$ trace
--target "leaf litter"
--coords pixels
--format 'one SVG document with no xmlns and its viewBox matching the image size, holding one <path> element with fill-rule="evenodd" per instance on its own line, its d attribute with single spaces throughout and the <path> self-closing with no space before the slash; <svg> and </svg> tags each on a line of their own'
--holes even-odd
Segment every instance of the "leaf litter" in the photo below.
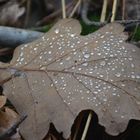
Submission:
<svg viewBox="0 0 140 140">
<path fill-rule="evenodd" d="M 57 130 L 64 132 L 64 137 L 68 137 L 70 134 L 71 127 L 76 117 L 81 110 L 90 109 L 94 110 L 97 114 L 99 119 L 99 123 L 104 126 L 109 134 L 116 135 L 124 131 L 125 130 L 130 119 L 140 119 L 140 94 L 139 96 L 140 88 L 140 49 L 133 45 L 126 42 L 128 35 L 123 31 L 124 27 L 116 23 L 109 24 L 103 27 L 94 33 L 84 36 L 80 36 L 81 27 L 78 21 L 73 19 L 66 19 L 58 21 L 51 30 L 39 39 L 30 43 L 19 46 L 15 51 L 13 58 L 9 64 L 5 63 L 0 63 L 0 79 L 6 79 L 3 86 L 4 90 L 3 92 L 16 108 L 20 114 L 26 113 L 28 117 L 21 125 L 20 132 L 26 140 L 34 139 L 35 140 L 41 140 L 46 134 L 49 128 L 50 122 L 53 122 Z"/>
<path fill-rule="evenodd" d="M 19 115 L 14 111 L 8 107 L 5 106 L 6 102 L 6 97 L 4 96 L 0 96 L 0 139 L 3 139 L 1 138 L 3 133 L 4 135 L 8 130 L 9 129 L 18 121 L 19 117 Z M 8 140 L 21 140 L 21 136 L 20 136 L 18 131 L 14 133 L 12 133 L 14 134 L 10 136 L 9 135 Z"/>
</svg>

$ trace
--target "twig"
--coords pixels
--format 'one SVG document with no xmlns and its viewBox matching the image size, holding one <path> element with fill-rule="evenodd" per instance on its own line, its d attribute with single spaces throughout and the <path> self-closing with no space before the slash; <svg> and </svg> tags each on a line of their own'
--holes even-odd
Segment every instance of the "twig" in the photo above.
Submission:
<svg viewBox="0 0 140 140">
<path fill-rule="evenodd" d="M 100 22 L 104 22 L 105 21 L 107 8 L 108 0 L 104 0 L 103 3 L 102 11 L 101 16 Z"/>
<path fill-rule="evenodd" d="M 59 9 L 56 11 L 52 13 L 45 17 L 41 20 L 36 23 L 37 26 L 42 25 L 48 23 L 48 21 L 49 21 L 56 18 L 57 17 L 61 14 L 62 10 L 62 9 L 63 8 Z M 66 5 L 66 10 L 70 8 L 73 4 L 73 1 L 69 3 Z"/>
<path fill-rule="evenodd" d="M 36 23 L 36 26 L 38 26 L 48 23 L 48 21 L 49 21 L 55 18 L 61 14 L 62 10 L 63 9 L 60 9 L 50 14 L 42 19 Z"/>
<path fill-rule="evenodd" d="M 83 113 L 80 114 L 82 115 L 80 115 L 76 124 L 76 128 L 73 138 L 70 139 L 72 140 L 76 140 L 78 135 L 78 133 L 80 129 L 80 125 L 82 122 L 83 117 Z"/>
<path fill-rule="evenodd" d="M 92 118 L 92 112 L 90 110 L 90 113 L 89 113 L 87 121 L 82 135 L 81 140 L 85 140 L 89 126 Z"/>
<path fill-rule="evenodd" d="M 69 18 L 73 17 L 74 14 L 81 3 L 81 0 L 78 0 L 78 1 L 72 11 L 70 15 L 69 14 Z"/>
<path fill-rule="evenodd" d="M 126 7 L 125 0 L 122 0 L 122 20 L 126 19 L 125 18 L 125 11 Z"/>
<path fill-rule="evenodd" d="M 9 27 L 0 26 L 0 46 L 7 47 L 15 47 L 24 43 L 27 43 L 32 41 L 42 36 L 43 34 L 44 33 L 33 31 L 32 31 L 21 29 Z"/>
<path fill-rule="evenodd" d="M 62 17 L 63 19 L 66 18 L 66 7 L 65 0 L 61 0 L 62 8 Z"/>
<path fill-rule="evenodd" d="M 27 0 L 27 9 L 26 7 L 27 11 L 26 9 L 26 14 L 24 26 L 26 27 L 28 23 L 31 9 L 31 0 Z"/>
<path fill-rule="evenodd" d="M 111 22 L 114 22 L 116 14 L 117 2 L 119 0 L 114 0 L 113 3 L 112 13 Z"/>
<path fill-rule="evenodd" d="M 21 118 L 14 124 L 8 129 L 6 130 L 7 131 L 1 134 L 0 135 L 0 139 L 5 139 L 10 137 L 16 133 L 16 130 L 19 126 L 27 117 L 27 115 L 23 115 L 25 116 L 21 116 Z"/>
<path fill-rule="evenodd" d="M 13 49 L 9 48 L 0 48 L 0 56 L 2 56 L 7 54 L 11 54 L 13 51 Z"/>
</svg>

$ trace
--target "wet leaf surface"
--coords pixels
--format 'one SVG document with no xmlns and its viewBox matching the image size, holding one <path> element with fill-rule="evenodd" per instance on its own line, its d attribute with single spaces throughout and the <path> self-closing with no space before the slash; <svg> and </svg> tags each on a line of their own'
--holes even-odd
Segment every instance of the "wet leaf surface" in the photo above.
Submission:
<svg viewBox="0 0 140 140">
<path fill-rule="evenodd" d="M 124 28 L 120 25 L 115 23 L 109 24 L 94 33 L 84 36 L 79 35 L 81 31 L 81 27 L 77 20 L 70 19 L 66 19 L 60 21 L 46 34 L 39 39 L 29 44 L 22 45 L 15 50 L 13 58 L 10 64 L 1 63 L 0 70 L 0 79 L 6 79 L 3 87 L 4 89 L 4 93 L 17 109 L 19 113 L 23 113 L 28 114 L 28 118 L 23 123 L 20 130 L 23 136 L 27 140 L 33 139 L 36 140 L 41 140 L 46 134 L 49 128 L 50 122 L 53 122 L 58 131 L 63 131 L 65 137 L 70 136 L 70 130 L 75 118 L 81 110 L 90 109 L 94 110 L 97 114 L 99 118 L 99 123 L 104 126 L 109 134 L 116 135 L 125 130 L 130 119 L 140 119 L 140 94 L 139 96 L 140 88 L 140 51 L 137 47 L 126 42 L 127 34 L 123 32 Z"/>
</svg>

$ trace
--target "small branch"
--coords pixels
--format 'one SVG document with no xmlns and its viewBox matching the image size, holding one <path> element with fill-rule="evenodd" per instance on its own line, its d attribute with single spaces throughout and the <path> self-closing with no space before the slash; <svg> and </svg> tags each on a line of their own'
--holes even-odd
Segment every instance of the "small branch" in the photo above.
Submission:
<svg viewBox="0 0 140 140">
<path fill-rule="evenodd" d="M 79 117 L 77 121 L 76 126 L 75 132 L 73 138 L 69 139 L 72 140 L 77 140 L 78 133 L 80 129 L 80 125 L 82 122 L 83 116 L 83 112 Z"/>
<path fill-rule="evenodd" d="M 90 110 L 90 113 L 89 113 L 87 121 L 82 135 L 81 140 L 85 140 L 89 126 L 92 118 L 92 112 Z"/>
<path fill-rule="evenodd" d="M 73 17 L 74 14 L 81 3 L 81 0 L 78 0 L 78 1 L 72 11 L 69 17 L 69 18 Z"/>
<path fill-rule="evenodd" d="M 28 23 L 31 9 L 31 0 L 27 0 L 27 7 L 26 5 L 27 9 L 26 7 L 27 11 L 26 9 L 26 14 L 24 26 L 26 27 Z"/>
<path fill-rule="evenodd" d="M 36 27 L 37 26 L 43 25 L 48 23 L 48 20 L 50 23 L 51 20 L 57 17 L 59 17 L 60 13 L 61 15 L 62 9 L 58 9 L 58 10 L 52 13 L 47 16 L 46 16 L 42 19 L 36 23 Z"/>
<path fill-rule="evenodd" d="M 122 0 L 122 20 L 126 19 L 125 18 L 125 13 L 126 6 L 125 2 L 126 4 L 125 0 Z"/>
<path fill-rule="evenodd" d="M 44 33 L 33 31 L 32 31 L 21 29 L 9 27 L 0 26 L 0 46 L 7 47 L 15 47 L 22 44 L 30 42 L 42 36 L 43 34 Z"/>
<path fill-rule="evenodd" d="M 116 14 L 117 5 L 117 1 L 119 0 L 114 0 L 113 3 L 112 13 L 111 22 L 114 22 Z"/>
<path fill-rule="evenodd" d="M 8 48 L 0 48 L 0 56 L 7 55 L 7 54 L 11 54 L 13 51 L 12 50 L 14 49 Z"/>
<path fill-rule="evenodd" d="M 103 22 L 105 21 L 107 8 L 108 0 L 104 0 L 102 10 L 101 17 L 100 21 Z"/>
<path fill-rule="evenodd" d="M 63 19 L 66 18 L 66 7 L 65 0 L 61 0 L 62 8 L 62 17 Z"/>
<path fill-rule="evenodd" d="M 59 17 L 60 16 L 62 12 L 62 8 L 61 8 L 56 11 L 52 13 L 47 16 L 46 16 L 35 24 L 38 26 L 43 25 L 48 23 L 57 17 Z M 66 5 L 66 10 L 67 10 L 73 6 L 73 2 L 74 1 L 70 2 Z"/>
<path fill-rule="evenodd" d="M 16 130 L 19 126 L 27 117 L 27 115 L 22 116 L 14 125 L 13 123 L 13 127 L 12 125 L 9 129 L 5 130 L 7 131 L 1 134 L 0 135 L 0 139 L 5 139 L 10 137 L 16 133 Z"/>
</svg>

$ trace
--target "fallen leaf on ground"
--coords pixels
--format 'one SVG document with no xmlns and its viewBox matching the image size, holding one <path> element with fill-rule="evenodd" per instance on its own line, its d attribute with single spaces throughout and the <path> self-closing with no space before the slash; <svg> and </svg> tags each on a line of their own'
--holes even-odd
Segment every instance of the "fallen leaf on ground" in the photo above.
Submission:
<svg viewBox="0 0 140 140">
<path fill-rule="evenodd" d="M 34 139 L 35 140 L 41 140 L 46 134 L 49 128 L 50 122 L 53 122 L 57 130 L 63 132 L 65 137 L 69 137 L 70 133 L 71 127 L 76 117 L 81 110 L 90 109 L 94 110 L 97 114 L 99 119 L 99 123 L 104 126 L 109 134 L 116 135 L 125 130 L 130 119 L 140 119 L 140 60 L 140 49 L 135 46 L 125 42 L 128 37 L 126 33 L 123 32 L 124 28 L 120 24 L 114 23 L 106 25 L 94 33 L 84 36 L 79 35 L 81 31 L 81 27 L 78 21 L 73 19 L 66 19 L 60 21 L 47 33 L 39 39 L 29 44 L 22 45 L 15 50 L 12 61 L 8 64 L 1 63 L 0 68 L 0 79 L 7 79 L 3 85 L 4 93 L 16 108 L 18 112 L 22 114 L 24 113 L 28 115 L 28 118 L 22 123 L 20 131 L 26 140 Z"/>
<path fill-rule="evenodd" d="M 6 97 L 4 96 L 0 96 L 0 110 L 6 103 Z"/>
<path fill-rule="evenodd" d="M 14 111 L 11 109 L 7 107 L 4 107 L 4 108 L 3 112 L 1 109 L 0 114 L 0 136 L 13 126 L 18 120 L 19 119 L 19 115 Z M 13 136 L 9 137 L 8 140 L 21 140 L 21 138 L 18 132 L 17 131 L 14 135 L 13 133 Z"/>
<path fill-rule="evenodd" d="M 16 1 L 9 1 L 4 4 L 0 5 L 0 24 L 3 25 L 8 25 L 13 26 L 18 25 L 20 20 L 19 19 L 25 12 L 25 8 L 20 6 L 20 5 L 21 4 Z"/>
</svg>

